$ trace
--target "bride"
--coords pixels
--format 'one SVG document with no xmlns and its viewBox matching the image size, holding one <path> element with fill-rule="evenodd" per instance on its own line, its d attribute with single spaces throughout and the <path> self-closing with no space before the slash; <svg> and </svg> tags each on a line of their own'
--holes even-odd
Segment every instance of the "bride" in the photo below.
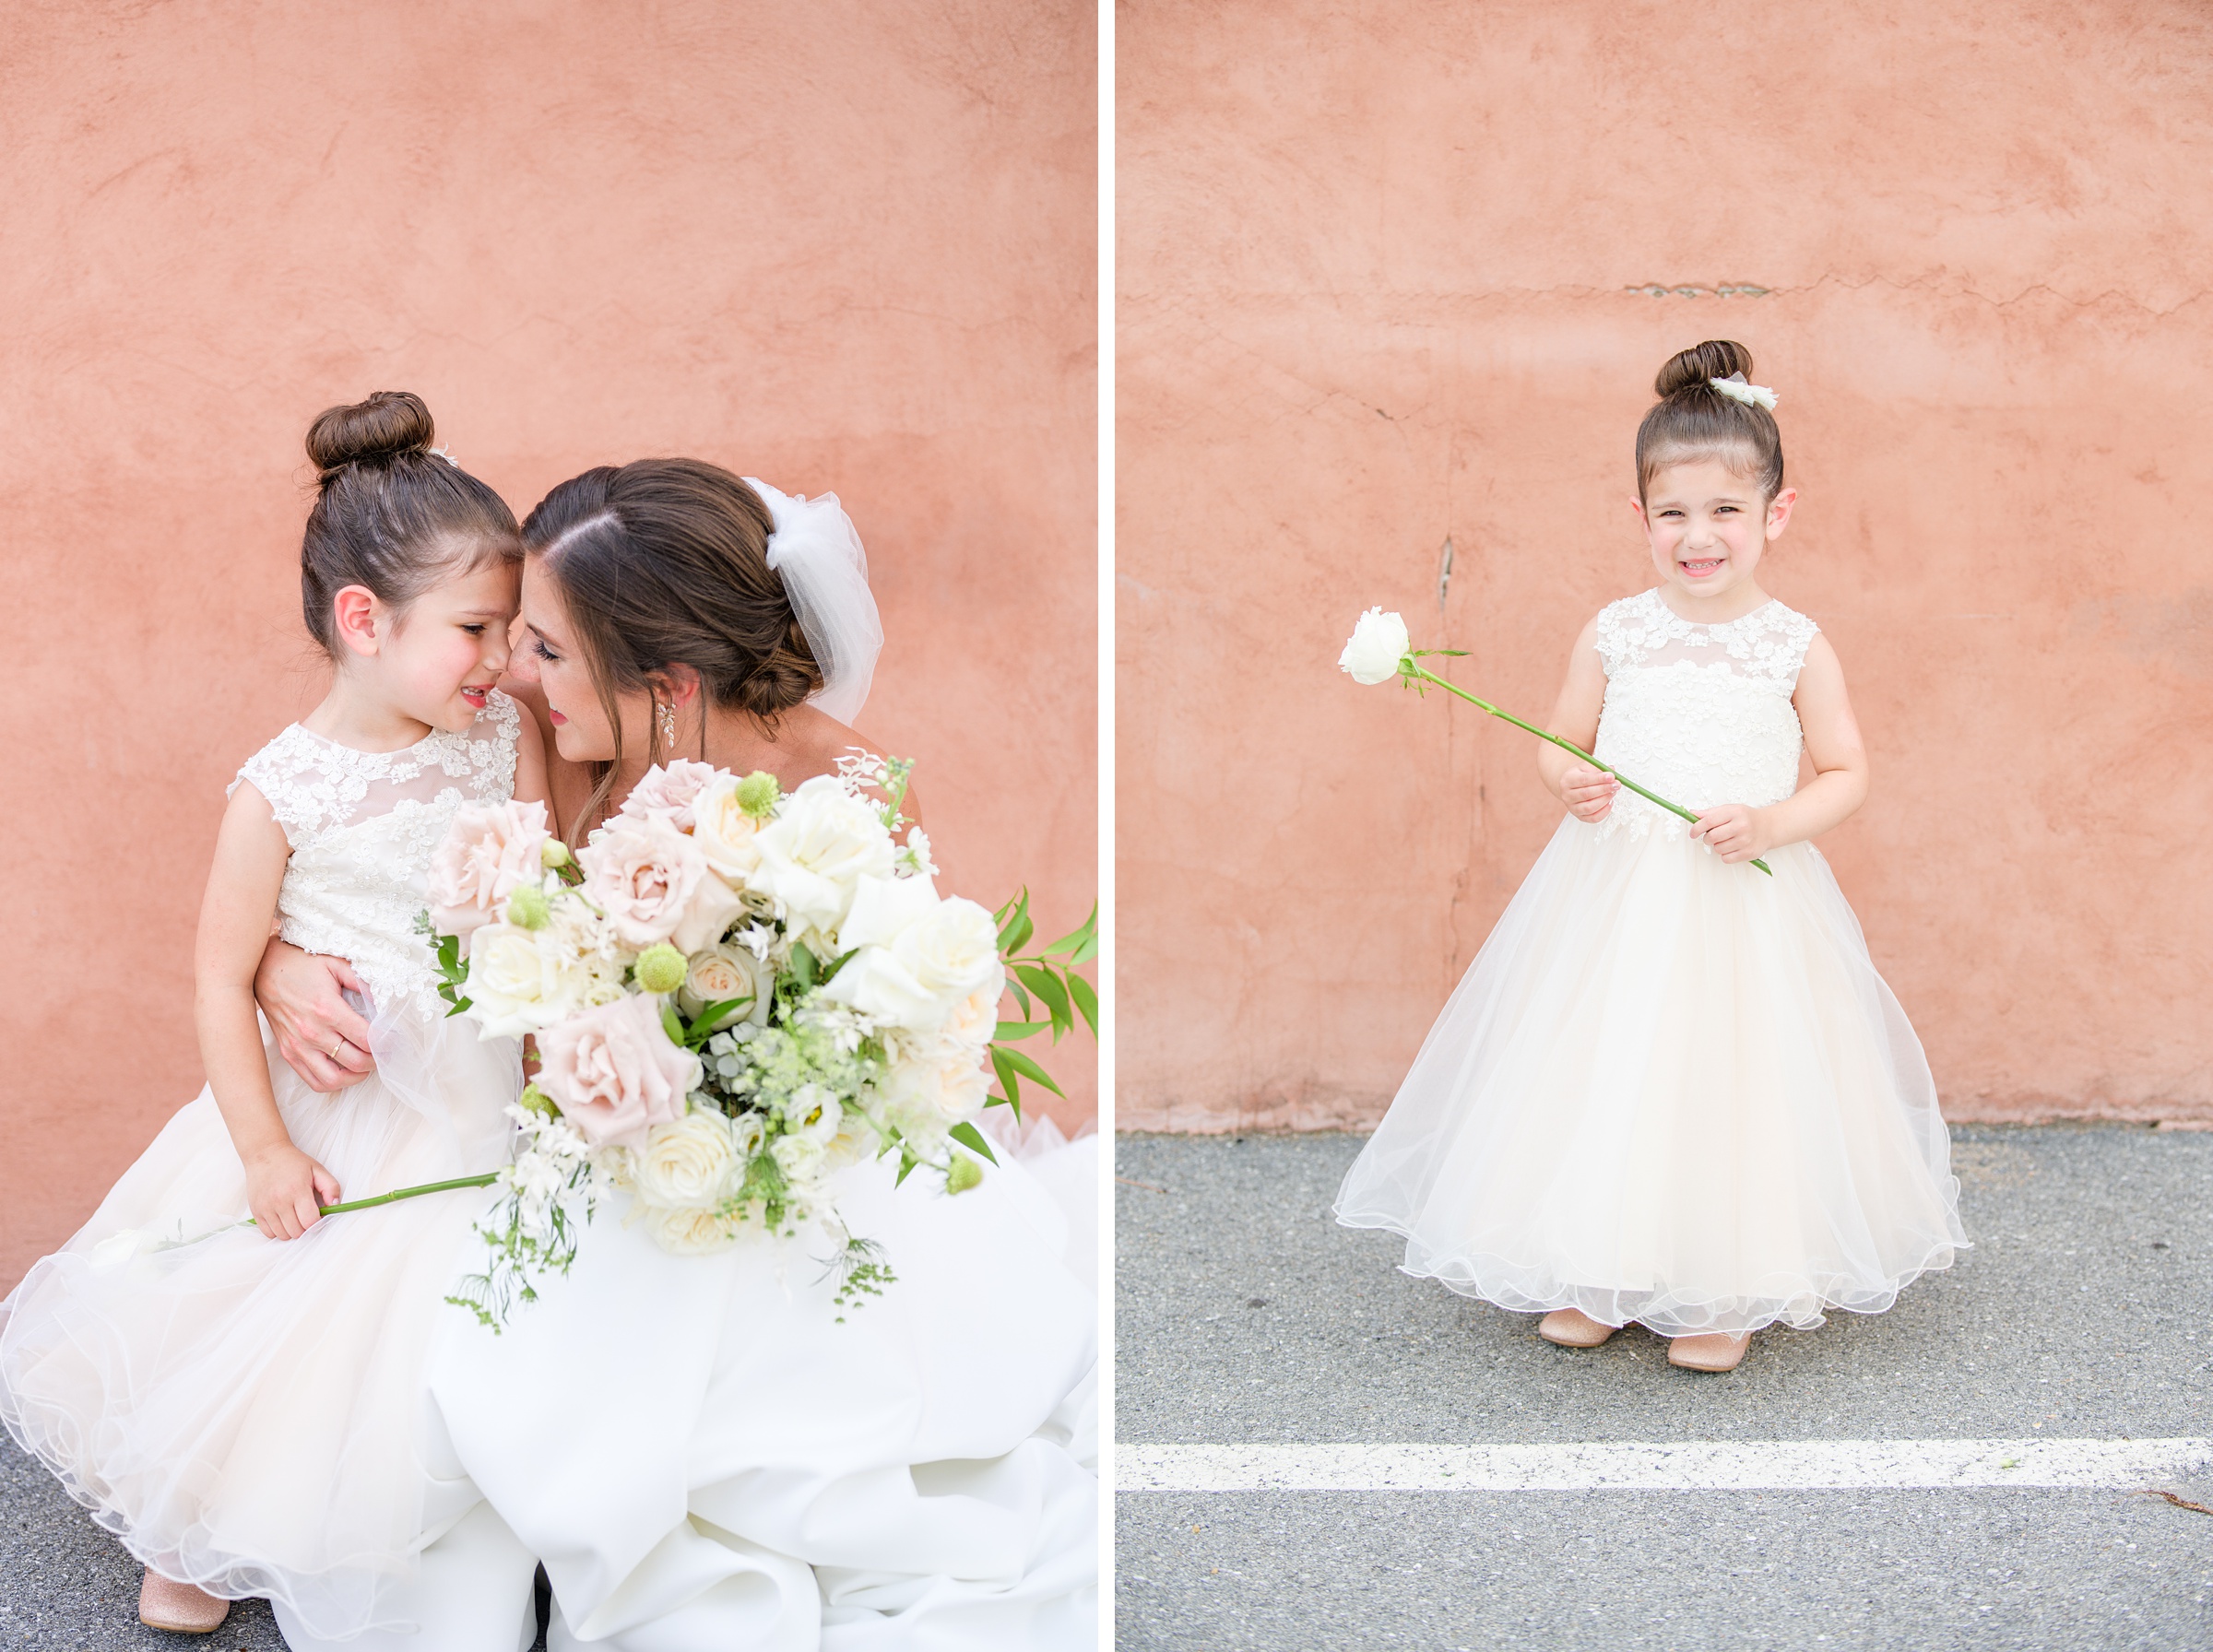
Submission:
<svg viewBox="0 0 2213 1652">
<path fill-rule="evenodd" d="M 802 1241 L 753 1241 L 708 1257 L 670 1256 L 603 1205 L 568 1276 L 549 1280 L 497 1336 L 456 1309 L 433 1348 L 416 1450 L 423 1479 L 423 1546 L 415 1575 L 392 1587 L 379 1629 L 339 1645 L 367 1652 L 473 1652 L 532 1642 L 534 1571 L 542 1563 L 553 1587 L 550 1647 L 646 1652 L 1088 1647 L 1095 1641 L 1096 1509 L 1091 1142 L 1024 1167 L 1011 1161 L 957 1198 L 923 1174 L 895 1187 L 888 1162 L 845 1172 L 840 1210 L 889 1253 L 898 1282 L 841 1322 Z M 739 773 L 766 769 L 788 790 L 870 742 L 853 730 L 882 638 L 860 545 L 834 496 L 797 499 L 698 461 L 662 460 L 591 470 L 554 489 L 526 521 L 521 633 L 506 686 L 533 708 L 546 735 L 556 817 L 576 843 L 657 763 L 680 755 Z M 256 987 L 282 1054 L 311 1085 L 337 1091 L 373 1068 L 368 1025 L 338 995 L 358 986 L 342 962 L 272 943 Z M 294 1648 L 324 1646 L 278 1609 Z"/>
</svg>

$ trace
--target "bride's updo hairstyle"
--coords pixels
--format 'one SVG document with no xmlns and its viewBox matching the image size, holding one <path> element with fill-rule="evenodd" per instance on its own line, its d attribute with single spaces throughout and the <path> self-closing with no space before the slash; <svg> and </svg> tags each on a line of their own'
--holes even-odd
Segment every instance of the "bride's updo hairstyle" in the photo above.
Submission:
<svg viewBox="0 0 2213 1652">
<path fill-rule="evenodd" d="M 492 490 L 433 450 L 434 424 L 425 403 L 411 392 L 376 392 L 361 403 L 328 408 L 313 420 L 305 449 L 320 472 L 318 495 L 307 520 L 302 549 L 302 599 L 307 630 L 333 658 L 339 656 L 332 604 L 338 590 L 358 584 L 397 610 L 438 583 L 494 560 L 519 561 L 523 549 L 513 513 Z"/>
<path fill-rule="evenodd" d="M 620 749 L 622 726 L 617 695 L 652 690 L 651 676 L 679 664 L 697 671 L 704 696 L 719 708 L 744 712 L 773 732 L 779 717 L 820 691 L 824 680 L 781 578 L 768 564 L 767 549 L 775 520 L 761 496 L 740 478 L 710 463 L 677 457 L 595 468 L 554 488 L 524 520 L 522 543 L 560 595 Z M 615 764 L 593 765 L 598 786 L 578 819 L 591 820 L 613 785 Z M 648 725 L 648 762 L 667 758 L 656 719 Z"/>
<path fill-rule="evenodd" d="M 1637 435 L 1636 461 L 1640 501 L 1660 468 L 1686 461 L 1714 458 L 1757 487 L 1764 500 L 1772 500 L 1782 489 L 1784 469 L 1780 433 L 1774 416 L 1767 407 L 1730 396 L 1713 386 L 1713 379 L 1751 378 L 1753 359 L 1746 346 L 1731 341 L 1708 341 L 1674 355 L 1660 371 L 1654 385 L 1660 400 L 1645 415 Z"/>
</svg>

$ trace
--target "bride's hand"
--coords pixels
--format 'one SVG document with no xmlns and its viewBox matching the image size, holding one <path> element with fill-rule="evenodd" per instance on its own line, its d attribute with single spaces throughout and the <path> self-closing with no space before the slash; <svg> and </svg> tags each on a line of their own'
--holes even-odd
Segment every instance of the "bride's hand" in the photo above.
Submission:
<svg viewBox="0 0 2213 1652">
<path fill-rule="evenodd" d="M 339 996 L 343 988 L 368 996 L 344 959 L 308 952 L 272 937 L 254 976 L 254 994 L 275 1035 L 278 1055 L 312 1090 L 329 1094 L 349 1087 L 375 1069 L 369 1049 L 370 1024 Z"/>
<path fill-rule="evenodd" d="M 1578 765 L 1562 775 L 1560 785 L 1564 802 L 1576 819 L 1586 823 L 1595 823 L 1604 820 L 1610 811 L 1619 783 L 1611 775 L 1593 767 Z"/>
</svg>

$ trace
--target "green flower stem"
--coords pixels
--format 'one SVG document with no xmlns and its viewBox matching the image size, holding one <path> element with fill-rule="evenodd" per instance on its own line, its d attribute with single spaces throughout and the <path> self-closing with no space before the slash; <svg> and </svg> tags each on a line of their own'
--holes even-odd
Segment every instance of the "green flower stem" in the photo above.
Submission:
<svg viewBox="0 0 2213 1652">
<path fill-rule="evenodd" d="M 497 1181 L 499 1173 L 486 1173 L 481 1174 L 402 1188 L 370 1198 L 319 1208 L 320 1214 L 325 1216 L 354 1211 L 389 1204 L 420 1196 L 451 1190 L 489 1186 Z M 250 1217 L 243 1225 L 257 1225 Z"/>
<path fill-rule="evenodd" d="M 1644 788 L 1582 749 L 1552 733 L 1520 719 L 1421 667 L 1410 655 L 1401 661 L 1402 676 L 1422 678 L 1459 697 L 1489 714 L 1509 723 L 1580 757 L 1641 796 L 1695 824 L 1698 818 L 1695 813 Z M 1755 857 L 1749 864 L 1771 877 L 1772 870 L 1763 860 Z"/>
</svg>

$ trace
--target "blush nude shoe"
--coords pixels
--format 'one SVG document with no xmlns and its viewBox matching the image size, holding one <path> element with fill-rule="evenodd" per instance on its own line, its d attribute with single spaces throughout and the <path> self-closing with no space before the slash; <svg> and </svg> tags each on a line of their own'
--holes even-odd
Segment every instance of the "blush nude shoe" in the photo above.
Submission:
<svg viewBox="0 0 2213 1652">
<path fill-rule="evenodd" d="M 1580 1349 L 1595 1348 L 1603 1344 L 1614 1335 L 1616 1328 L 1595 1320 L 1574 1307 L 1566 1307 L 1545 1314 L 1538 1327 L 1539 1335 L 1558 1346 Z"/>
<path fill-rule="evenodd" d="M 1710 1374 L 1724 1374 L 1734 1370 L 1741 1362 L 1748 1348 L 1749 1334 L 1708 1333 L 1670 1339 L 1668 1362 L 1676 1367 Z"/>
<path fill-rule="evenodd" d="M 209 1634 L 223 1625 L 231 1603 L 191 1585 L 172 1580 L 148 1568 L 144 1573 L 139 1606 L 140 1622 L 159 1630 L 189 1634 Z"/>
</svg>

